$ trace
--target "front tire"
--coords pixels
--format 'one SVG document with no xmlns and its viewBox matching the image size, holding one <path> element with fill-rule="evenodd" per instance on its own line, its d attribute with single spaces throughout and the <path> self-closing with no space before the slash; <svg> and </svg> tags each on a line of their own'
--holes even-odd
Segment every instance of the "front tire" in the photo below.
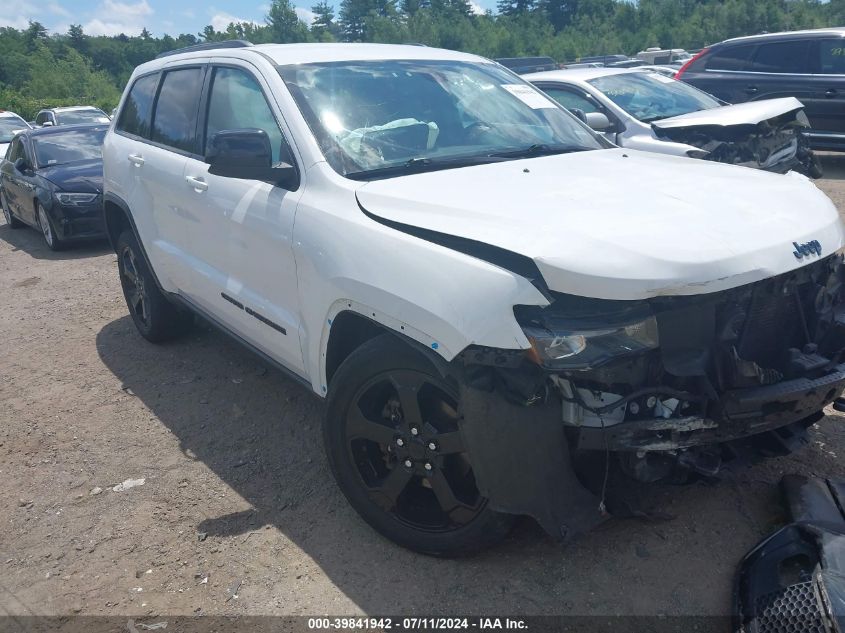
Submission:
<svg viewBox="0 0 845 633">
<path fill-rule="evenodd" d="M 119 274 L 124 296 L 131 316 L 140 334 L 150 342 L 159 343 L 177 338 L 188 330 L 193 320 L 192 315 L 171 303 L 159 288 L 147 264 L 134 233 L 129 229 L 120 234 L 116 244 Z"/>
<path fill-rule="evenodd" d="M 60 251 L 64 249 L 66 245 L 57 235 L 53 226 L 47 214 L 41 204 L 37 202 L 35 203 L 36 215 L 41 232 L 47 246 L 53 251 Z"/>
<path fill-rule="evenodd" d="M 2 190 L 0 190 L 0 207 L 2 207 L 3 215 L 8 226 L 13 229 L 18 229 L 24 227 L 24 223 L 15 217 L 12 213 L 5 196 Z"/>
<path fill-rule="evenodd" d="M 491 510 L 487 499 L 479 493 L 458 426 L 458 398 L 455 386 L 445 379 L 425 357 L 391 335 L 384 334 L 368 341 L 347 358 L 333 375 L 323 430 L 329 464 L 340 488 L 354 509 L 379 533 L 406 548 L 429 555 L 448 557 L 468 555 L 492 546 L 506 536 L 516 517 Z"/>
</svg>

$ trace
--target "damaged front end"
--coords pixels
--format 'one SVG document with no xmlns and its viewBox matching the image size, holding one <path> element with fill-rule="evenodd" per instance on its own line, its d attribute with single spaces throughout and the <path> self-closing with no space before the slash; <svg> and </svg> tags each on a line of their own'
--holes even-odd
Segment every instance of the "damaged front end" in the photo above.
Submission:
<svg viewBox="0 0 845 633">
<path fill-rule="evenodd" d="M 822 417 L 822 409 L 838 397 L 845 386 L 845 264 L 838 254 L 789 273 L 730 290 L 703 295 L 658 297 L 640 301 L 599 300 L 552 293 L 549 307 L 515 306 L 515 315 L 532 345 L 527 352 L 470 347 L 458 357 L 463 369 L 463 431 L 475 467 L 479 488 L 499 510 L 532 515 L 552 534 L 559 536 L 585 530 L 601 520 L 601 500 L 579 485 L 572 466 L 573 455 L 589 451 L 617 452 L 624 472 L 644 481 L 656 481 L 678 466 L 715 475 L 723 460 L 749 443 L 764 437 L 771 453 L 791 449 L 795 436 Z"/>
<path fill-rule="evenodd" d="M 711 161 L 762 169 L 778 173 L 784 173 L 793 170 L 814 178 L 820 178 L 822 173 L 819 161 L 811 149 L 807 133 L 811 125 L 803 110 L 797 110 L 755 123 L 740 123 L 728 125 L 696 125 L 692 123 L 682 126 L 669 125 L 674 119 L 652 123 L 652 127 L 658 139 L 684 144 L 697 148 L 701 151 L 689 155 Z"/>
</svg>

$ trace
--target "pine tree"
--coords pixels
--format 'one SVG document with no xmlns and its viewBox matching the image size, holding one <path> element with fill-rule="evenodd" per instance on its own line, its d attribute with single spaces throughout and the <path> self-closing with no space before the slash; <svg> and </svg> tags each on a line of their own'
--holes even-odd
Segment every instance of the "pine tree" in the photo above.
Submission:
<svg viewBox="0 0 845 633">
<path fill-rule="evenodd" d="M 266 18 L 266 23 L 270 31 L 271 41 L 277 43 L 286 43 L 303 42 L 308 40 L 308 28 L 299 18 L 290 0 L 273 0 Z"/>
</svg>

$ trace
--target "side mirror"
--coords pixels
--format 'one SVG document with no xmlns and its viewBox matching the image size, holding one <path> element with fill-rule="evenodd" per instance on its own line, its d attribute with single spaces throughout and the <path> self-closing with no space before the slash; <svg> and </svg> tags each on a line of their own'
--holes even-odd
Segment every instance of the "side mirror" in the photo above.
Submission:
<svg viewBox="0 0 845 633">
<path fill-rule="evenodd" d="M 209 166 L 209 174 L 231 178 L 268 181 L 290 190 L 294 190 L 298 187 L 299 179 L 295 168 L 287 163 L 272 164 L 272 151 L 269 138 L 266 132 L 260 129 L 237 129 L 220 131 L 211 138 L 205 156 L 205 161 Z"/>
<path fill-rule="evenodd" d="M 605 131 L 612 127 L 612 124 L 608 117 L 603 113 L 599 112 L 593 112 L 585 114 L 585 121 L 589 127 L 596 131 Z"/>
<path fill-rule="evenodd" d="M 21 157 L 16 159 L 13 165 L 18 172 L 24 173 L 30 170 L 30 167 L 28 163 L 25 158 Z"/>
<path fill-rule="evenodd" d="M 586 124 L 587 122 L 586 116 L 584 111 L 578 108 L 568 108 L 569 111 L 577 118 Z"/>
<path fill-rule="evenodd" d="M 53 122 L 49 121 L 45 121 L 42 125 L 42 127 L 49 127 L 54 126 Z"/>
</svg>

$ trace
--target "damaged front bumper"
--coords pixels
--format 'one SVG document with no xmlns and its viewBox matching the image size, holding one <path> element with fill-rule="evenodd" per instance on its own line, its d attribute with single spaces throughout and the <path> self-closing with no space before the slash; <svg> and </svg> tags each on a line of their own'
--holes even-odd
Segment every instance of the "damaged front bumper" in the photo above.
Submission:
<svg viewBox="0 0 845 633">
<path fill-rule="evenodd" d="M 842 256 L 837 254 L 792 272 L 732 290 L 700 296 L 661 297 L 640 302 L 594 300 L 558 295 L 547 308 L 517 306 L 515 313 L 533 346 L 529 353 L 471 347 L 458 357 L 462 370 L 462 427 L 479 488 L 497 510 L 534 516 L 555 537 L 587 530 L 605 517 L 602 498 L 585 489 L 572 467 L 577 455 L 595 451 L 624 453 L 625 471 L 653 482 L 655 470 L 636 463 L 657 455 L 704 472 L 718 472 L 720 447 L 779 432 L 785 446 L 788 427 L 802 430 L 822 417 L 822 409 L 839 396 L 845 387 L 845 273 Z M 707 466 L 697 469 L 698 453 L 709 450 Z"/>
</svg>

